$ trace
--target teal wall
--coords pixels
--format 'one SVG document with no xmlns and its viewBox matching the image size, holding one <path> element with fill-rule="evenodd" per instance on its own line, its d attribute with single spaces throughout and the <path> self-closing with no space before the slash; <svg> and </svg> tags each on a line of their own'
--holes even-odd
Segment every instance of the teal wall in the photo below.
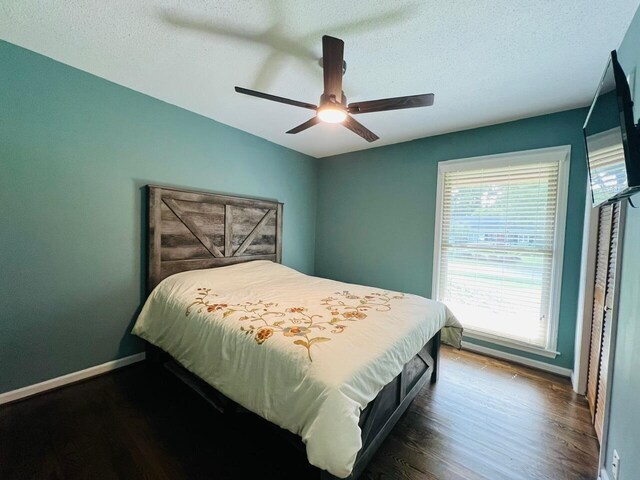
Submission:
<svg viewBox="0 0 640 480">
<path fill-rule="evenodd" d="M 623 258 L 620 273 L 618 327 L 613 374 L 608 447 L 606 457 L 606 466 L 610 479 L 613 480 L 611 465 L 613 449 L 617 450 L 621 458 L 619 480 L 631 480 L 640 478 L 640 283 L 640 209 L 628 208 L 623 243 Z M 640 9 L 636 14 L 618 51 L 620 63 L 627 74 L 636 69 L 635 102 L 635 114 L 636 122 L 640 114 L 640 54 Z M 640 205 L 640 195 L 635 195 L 633 199 L 636 205 Z"/>
<path fill-rule="evenodd" d="M 571 144 L 572 148 L 558 348 L 561 354 L 554 359 L 531 355 L 535 359 L 569 368 L 573 366 L 574 342 L 586 180 L 585 154 L 581 130 L 587 112 L 584 108 L 428 138 L 327 158 L 320 160 L 316 247 L 316 274 L 349 282 L 362 283 L 429 296 L 431 291 L 437 171 L 438 161 Z M 513 353 L 510 349 L 492 346 Z"/>
<path fill-rule="evenodd" d="M 0 44 L 0 393 L 139 352 L 143 346 L 128 333 L 144 296 L 141 288 L 144 269 L 143 250 L 142 186 L 151 183 L 278 199 L 285 203 L 284 240 L 284 264 L 312 274 L 314 266 L 314 239 L 318 168 L 314 159 L 67 66 L 5 42 Z"/>
</svg>

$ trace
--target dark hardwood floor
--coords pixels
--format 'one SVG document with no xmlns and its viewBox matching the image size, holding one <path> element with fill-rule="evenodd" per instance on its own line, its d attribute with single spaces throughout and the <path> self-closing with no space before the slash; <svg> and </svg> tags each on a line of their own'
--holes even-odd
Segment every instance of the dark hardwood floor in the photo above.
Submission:
<svg viewBox="0 0 640 480">
<path fill-rule="evenodd" d="M 138 364 L 119 371 L 12 404 L 0 407 L 0 479 L 261 479 L 310 479 L 314 473 L 287 442 L 273 431 L 273 427 L 251 414 L 238 415 L 230 422 L 165 370 L 145 364 Z M 432 393 L 418 396 L 371 462 L 363 479 L 507 480 L 532 479 L 560 480 L 596 479 L 597 445 L 586 401 L 573 393 L 568 380 L 473 354 L 444 348 L 439 382 Z"/>
</svg>

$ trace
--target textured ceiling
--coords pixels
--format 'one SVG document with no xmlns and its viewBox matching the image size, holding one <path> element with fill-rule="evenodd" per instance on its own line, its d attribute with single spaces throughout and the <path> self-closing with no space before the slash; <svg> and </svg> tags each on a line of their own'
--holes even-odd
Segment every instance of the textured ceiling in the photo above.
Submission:
<svg viewBox="0 0 640 480">
<path fill-rule="evenodd" d="M 640 0 L 423 0 L 418 2 L 350 0 L 314 1 L 94 0 L 0 0 L 0 38 L 35 51 L 117 83 L 254 134 L 274 142 L 317 157 L 346 152 L 586 105 L 591 100 L 609 51 L 619 46 Z M 371 145 L 339 125 L 320 125 L 294 136 L 283 133 L 309 118 L 311 111 L 235 94 L 232 88 L 237 85 L 316 104 L 322 89 L 322 72 L 318 64 L 323 33 L 344 39 L 347 70 L 343 86 L 349 102 L 422 93 L 436 93 L 434 107 L 360 115 L 358 119 L 382 138 Z"/>
</svg>

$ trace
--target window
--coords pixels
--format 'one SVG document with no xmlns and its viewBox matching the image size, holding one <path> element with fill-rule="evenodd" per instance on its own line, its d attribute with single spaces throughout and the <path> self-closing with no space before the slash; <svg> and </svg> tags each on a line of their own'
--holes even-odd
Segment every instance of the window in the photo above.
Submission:
<svg viewBox="0 0 640 480">
<path fill-rule="evenodd" d="M 463 324 L 467 335 L 548 356 L 555 356 L 559 307 L 570 150 L 569 146 L 439 163 L 434 266 L 433 297 L 445 303 Z"/>
</svg>

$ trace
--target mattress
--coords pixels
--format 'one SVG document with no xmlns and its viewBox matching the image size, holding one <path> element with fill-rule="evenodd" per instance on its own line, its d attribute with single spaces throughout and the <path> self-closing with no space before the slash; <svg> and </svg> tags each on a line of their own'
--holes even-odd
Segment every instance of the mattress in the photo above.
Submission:
<svg viewBox="0 0 640 480">
<path fill-rule="evenodd" d="M 310 463 L 341 478 L 350 474 L 361 446 L 361 433 L 358 423 L 360 413 L 382 388 L 400 373 L 405 365 L 441 328 L 447 341 L 459 347 L 462 328 L 444 304 L 418 296 L 308 276 L 282 265 L 267 261 L 253 261 L 232 266 L 179 273 L 162 281 L 150 295 L 134 326 L 133 333 L 167 352 L 184 367 L 245 408 L 301 437 L 306 446 L 307 456 Z"/>
</svg>

